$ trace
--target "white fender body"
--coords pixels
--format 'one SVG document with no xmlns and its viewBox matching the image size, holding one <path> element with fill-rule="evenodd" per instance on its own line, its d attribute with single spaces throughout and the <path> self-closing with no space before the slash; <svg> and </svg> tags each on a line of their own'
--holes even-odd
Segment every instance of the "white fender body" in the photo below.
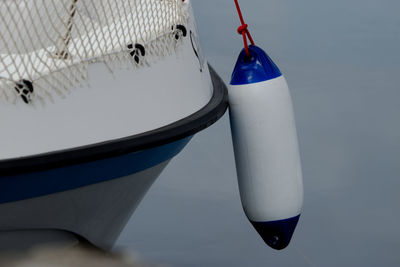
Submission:
<svg viewBox="0 0 400 267">
<path fill-rule="evenodd" d="M 261 65 L 271 65 L 263 68 L 261 75 L 257 69 L 249 72 L 252 63 L 247 60 L 240 62 L 244 58 L 240 56 L 229 89 L 229 99 L 231 126 L 240 194 L 244 210 L 248 218 L 267 244 L 276 249 L 283 249 L 288 245 L 298 221 L 301 212 L 303 201 L 303 189 L 301 165 L 291 96 L 284 76 L 280 74 L 279 70 L 265 54 L 266 58 L 262 57 L 256 65 L 256 69 Z M 253 45 L 250 50 L 258 62 L 257 53 L 263 53 Z M 238 77 L 244 75 L 253 77 Z"/>
</svg>

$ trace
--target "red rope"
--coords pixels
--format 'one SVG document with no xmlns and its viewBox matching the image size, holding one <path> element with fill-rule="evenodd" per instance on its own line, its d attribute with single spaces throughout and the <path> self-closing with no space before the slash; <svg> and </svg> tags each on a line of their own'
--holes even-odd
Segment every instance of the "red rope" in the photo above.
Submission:
<svg viewBox="0 0 400 267">
<path fill-rule="evenodd" d="M 254 41 L 248 29 L 248 25 L 246 24 L 245 23 L 238 1 L 239 0 L 234 0 L 235 2 L 236 8 L 242 25 L 238 27 L 237 31 L 239 34 L 243 36 L 243 40 L 246 54 L 250 57 L 251 56 L 248 45 L 247 38 L 249 39 L 252 45 L 255 45 Z"/>
</svg>

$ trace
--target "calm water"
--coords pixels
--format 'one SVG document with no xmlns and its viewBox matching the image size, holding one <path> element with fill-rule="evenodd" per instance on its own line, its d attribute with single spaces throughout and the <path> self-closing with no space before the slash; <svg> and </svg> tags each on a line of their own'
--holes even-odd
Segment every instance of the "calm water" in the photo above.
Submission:
<svg viewBox="0 0 400 267">
<path fill-rule="evenodd" d="M 243 10 L 257 43 L 268 51 L 286 75 L 293 94 L 304 170 L 305 194 L 304 211 L 292 244 L 283 253 L 267 248 L 248 222 L 241 209 L 237 186 L 228 115 L 212 127 L 197 135 L 188 147 L 169 166 L 150 191 L 119 239 L 118 246 L 133 249 L 146 259 L 175 266 L 400 266 L 400 232 L 399 228 L 400 178 L 400 2 L 393 0 L 340 0 L 332 1 L 310 0 L 301 1 L 291 0 L 241 0 Z M 232 1 L 195 0 L 194 4 L 205 55 L 227 82 L 241 45 L 240 37 L 235 32 L 238 22 Z"/>
</svg>

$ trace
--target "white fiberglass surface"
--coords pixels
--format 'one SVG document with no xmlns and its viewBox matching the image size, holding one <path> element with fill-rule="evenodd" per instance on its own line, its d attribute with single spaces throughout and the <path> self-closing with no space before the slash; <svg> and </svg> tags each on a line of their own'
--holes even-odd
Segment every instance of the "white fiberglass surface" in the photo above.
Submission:
<svg viewBox="0 0 400 267">
<path fill-rule="evenodd" d="M 199 60 L 194 52 L 190 36 L 184 38 L 183 45 L 172 55 L 164 58 L 148 67 L 132 68 L 121 67 L 112 73 L 101 63 L 89 65 L 89 87 L 77 88 L 64 98 L 54 97 L 54 103 L 47 103 L 43 106 L 37 105 L 33 107 L 19 100 L 16 104 L 0 103 L 0 119 L 1 123 L 0 140 L 0 159 L 14 158 L 72 148 L 117 139 L 153 130 L 180 120 L 196 112 L 206 105 L 212 96 L 213 89 L 207 66 L 203 60 Z M 204 64 L 202 73 L 200 69 L 200 62 Z"/>
</svg>

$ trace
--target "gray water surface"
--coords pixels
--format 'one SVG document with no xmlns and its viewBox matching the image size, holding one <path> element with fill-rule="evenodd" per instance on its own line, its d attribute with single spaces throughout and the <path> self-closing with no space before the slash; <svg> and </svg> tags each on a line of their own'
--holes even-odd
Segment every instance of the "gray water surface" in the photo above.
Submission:
<svg viewBox="0 0 400 267">
<path fill-rule="evenodd" d="M 256 43 L 267 51 L 287 77 L 294 101 L 302 157 L 305 188 L 304 210 L 292 243 L 286 250 L 278 252 L 267 247 L 253 229 L 242 211 L 237 186 L 228 114 L 213 126 L 197 135 L 190 144 L 169 166 L 150 191 L 119 238 L 116 246 L 136 250 L 144 259 L 175 266 L 400 266 L 400 232 L 399 228 L 400 172 L 400 1 L 388 0 L 337 0 L 333 1 L 313 0 L 259 0 L 245 1 L 240 2 Z M 227 82 L 242 45 L 240 36 L 235 32 L 239 22 L 232 1 L 195 0 L 194 5 L 204 52 L 213 66 Z"/>
</svg>

